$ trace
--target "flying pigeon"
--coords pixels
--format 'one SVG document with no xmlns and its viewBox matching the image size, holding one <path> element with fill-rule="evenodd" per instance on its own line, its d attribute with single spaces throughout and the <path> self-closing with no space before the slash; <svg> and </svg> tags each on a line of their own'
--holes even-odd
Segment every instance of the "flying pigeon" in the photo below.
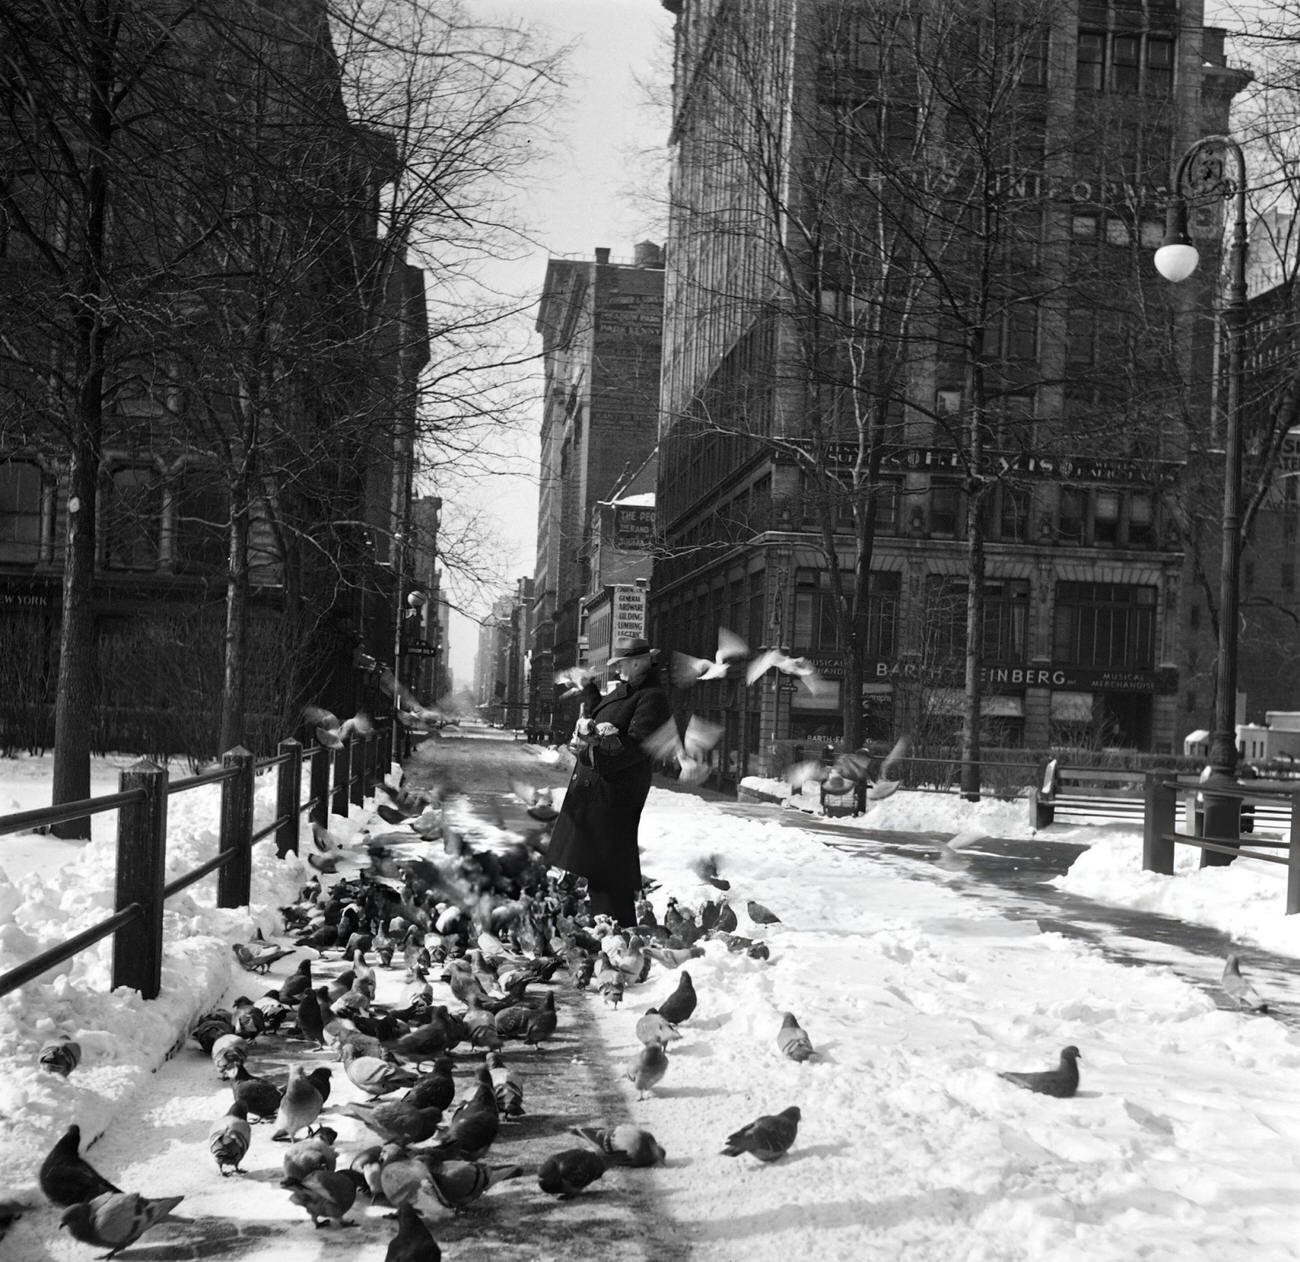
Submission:
<svg viewBox="0 0 1300 1262">
<path fill-rule="evenodd" d="M 368 715 L 360 711 L 351 718 L 341 722 L 335 714 L 321 707 L 309 706 L 304 708 L 303 715 L 305 723 L 313 728 L 318 744 L 331 749 L 341 748 L 352 735 L 366 735 L 374 731 L 374 727 Z"/>
<path fill-rule="evenodd" d="M 529 785 L 514 779 L 511 783 L 511 791 L 524 805 L 528 816 L 542 823 L 548 823 L 554 820 L 559 813 L 553 802 L 553 791 L 550 787 Z"/>
<path fill-rule="evenodd" d="M 910 747 L 910 736 L 904 735 L 897 740 L 882 764 L 875 781 L 867 788 L 867 797 L 872 800 L 879 800 L 890 795 L 898 789 L 902 781 L 889 778 L 889 773 L 897 763 L 905 757 Z"/>
<path fill-rule="evenodd" d="M 1269 1011 L 1268 1006 L 1250 982 L 1243 977 L 1240 970 L 1240 959 L 1237 953 L 1230 953 L 1226 959 L 1221 981 L 1222 990 L 1241 1007 L 1247 1010 L 1262 1013 Z"/>
<path fill-rule="evenodd" d="M 726 628 L 718 627 L 718 647 L 714 659 L 705 659 L 674 651 L 670 672 L 671 681 L 678 687 L 688 687 L 697 682 L 726 678 L 732 663 L 742 660 L 748 655 L 748 647 L 740 637 Z"/>
<path fill-rule="evenodd" d="M 750 662 L 746 671 L 746 683 L 751 686 L 768 671 L 774 668 L 784 674 L 794 677 L 814 695 L 821 695 L 831 690 L 835 686 L 825 680 L 806 657 L 791 657 L 779 649 L 773 648 L 761 653 Z"/>
<path fill-rule="evenodd" d="M 775 1115 L 763 1115 L 729 1136 L 721 1154 L 734 1157 L 746 1151 L 762 1162 L 772 1162 L 785 1155 L 794 1142 L 801 1117 L 800 1108 L 792 1106 Z"/>
<path fill-rule="evenodd" d="M 1072 1045 L 1064 1048 L 1061 1052 L 1058 1066 L 1053 1070 L 1030 1072 L 1009 1071 L 999 1073 L 999 1077 L 1034 1092 L 1060 1098 L 1068 1098 L 1075 1095 L 1079 1082 L 1077 1062 L 1080 1056 L 1079 1049 Z"/>
</svg>

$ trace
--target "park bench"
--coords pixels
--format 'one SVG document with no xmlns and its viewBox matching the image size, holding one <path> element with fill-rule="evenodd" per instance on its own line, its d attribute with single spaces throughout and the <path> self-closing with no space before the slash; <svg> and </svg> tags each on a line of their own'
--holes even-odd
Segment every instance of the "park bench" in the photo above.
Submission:
<svg viewBox="0 0 1300 1262">
<path fill-rule="evenodd" d="M 1056 822 L 1104 823 L 1119 819 L 1141 821 L 1144 811 L 1144 774 L 1141 770 L 1108 769 L 1059 765 L 1054 758 L 1044 765 L 1040 778 L 1030 795 L 1030 824 L 1037 829 Z"/>
</svg>

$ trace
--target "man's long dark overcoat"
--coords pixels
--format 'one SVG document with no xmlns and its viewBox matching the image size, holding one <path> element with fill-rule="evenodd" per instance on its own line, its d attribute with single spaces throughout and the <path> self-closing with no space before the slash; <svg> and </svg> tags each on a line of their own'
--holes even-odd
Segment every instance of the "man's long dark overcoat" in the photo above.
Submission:
<svg viewBox="0 0 1300 1262">
<path fill-rule="evenodd" d="M 656 681 L 648 678 L 631 688 L 623 681 L 588 708 L 593 723 L 613 723 L 618 729 L 623 749 L 611 754 L 592 747 L 583 751 L 578 757 L 549 843 L 548 860 L 552 865 L 588 878 L 592 883 L 611 890 L 636 890 L 641 883 L 638 843 L 638 824 L 651 782 L 653 756 L 641 744 L 672 717 L 667 695 Z"/>
</svg>

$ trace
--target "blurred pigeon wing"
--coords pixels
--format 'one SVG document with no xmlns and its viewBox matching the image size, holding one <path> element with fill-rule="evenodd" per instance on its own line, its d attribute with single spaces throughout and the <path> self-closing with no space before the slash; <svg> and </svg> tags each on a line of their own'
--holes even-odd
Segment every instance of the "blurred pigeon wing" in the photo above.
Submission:
<svg viewBox="0 0 1300 1262">
<path fill-rule="evenodd" d="M 683 741 L 684 750 L 689 758 L 700 759 L 717 745 L 723 733 L 723 726 L 703 719 L 693 714 L 689 719 Z"/>
<path fill-rule="evenodd" d="M 904 735 L 898 739 L 882 764 L 879 775 L 882 780 L 886 778 L 893 767 L 906 756 L 910 747 L 910 736 Z"/>
<path fill-rule="evenodd" d="M 779 650 L 769 649 L 756 657 L 751 661 L 746 669 L 746 685 L 751 685 L 776 664 L 781 657 Z"/>
<path fill-rule="evenodd" d="M 716 660 L 720 662 L 737 660 L 748 655 L 748 646 L 737 634 L 724 627 L 718 627 L 718 647 Z"/>
<path fill-rule="evenodd" d="M 688 687 L 697 682 L 711 664 L 707 661 L 678 651 L 673 651 L 670 672 L 672 683 L 678 687 Z"/>
<path fill-rule="evenodd" d="M 660 727 L 646 737 L 642 742 L 642 747 L 655 756 L 661 758 L 677 756 L 682 752 L 682 745 L 674 718 L 670 718 Z"/>
</svg>

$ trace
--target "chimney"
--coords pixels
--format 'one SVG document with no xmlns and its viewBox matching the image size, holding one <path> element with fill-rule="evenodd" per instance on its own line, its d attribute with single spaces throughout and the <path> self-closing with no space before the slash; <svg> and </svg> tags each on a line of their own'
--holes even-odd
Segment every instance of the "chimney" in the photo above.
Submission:
<svg viewBox="0 0 1300 1262">
<path fill-rule="evenodd" d="M 595 261 L 598 266 L 608 265 L 610 257 L 610 249 L 606 247 L 597 247 L 595 250 Z"/>
</svg>

